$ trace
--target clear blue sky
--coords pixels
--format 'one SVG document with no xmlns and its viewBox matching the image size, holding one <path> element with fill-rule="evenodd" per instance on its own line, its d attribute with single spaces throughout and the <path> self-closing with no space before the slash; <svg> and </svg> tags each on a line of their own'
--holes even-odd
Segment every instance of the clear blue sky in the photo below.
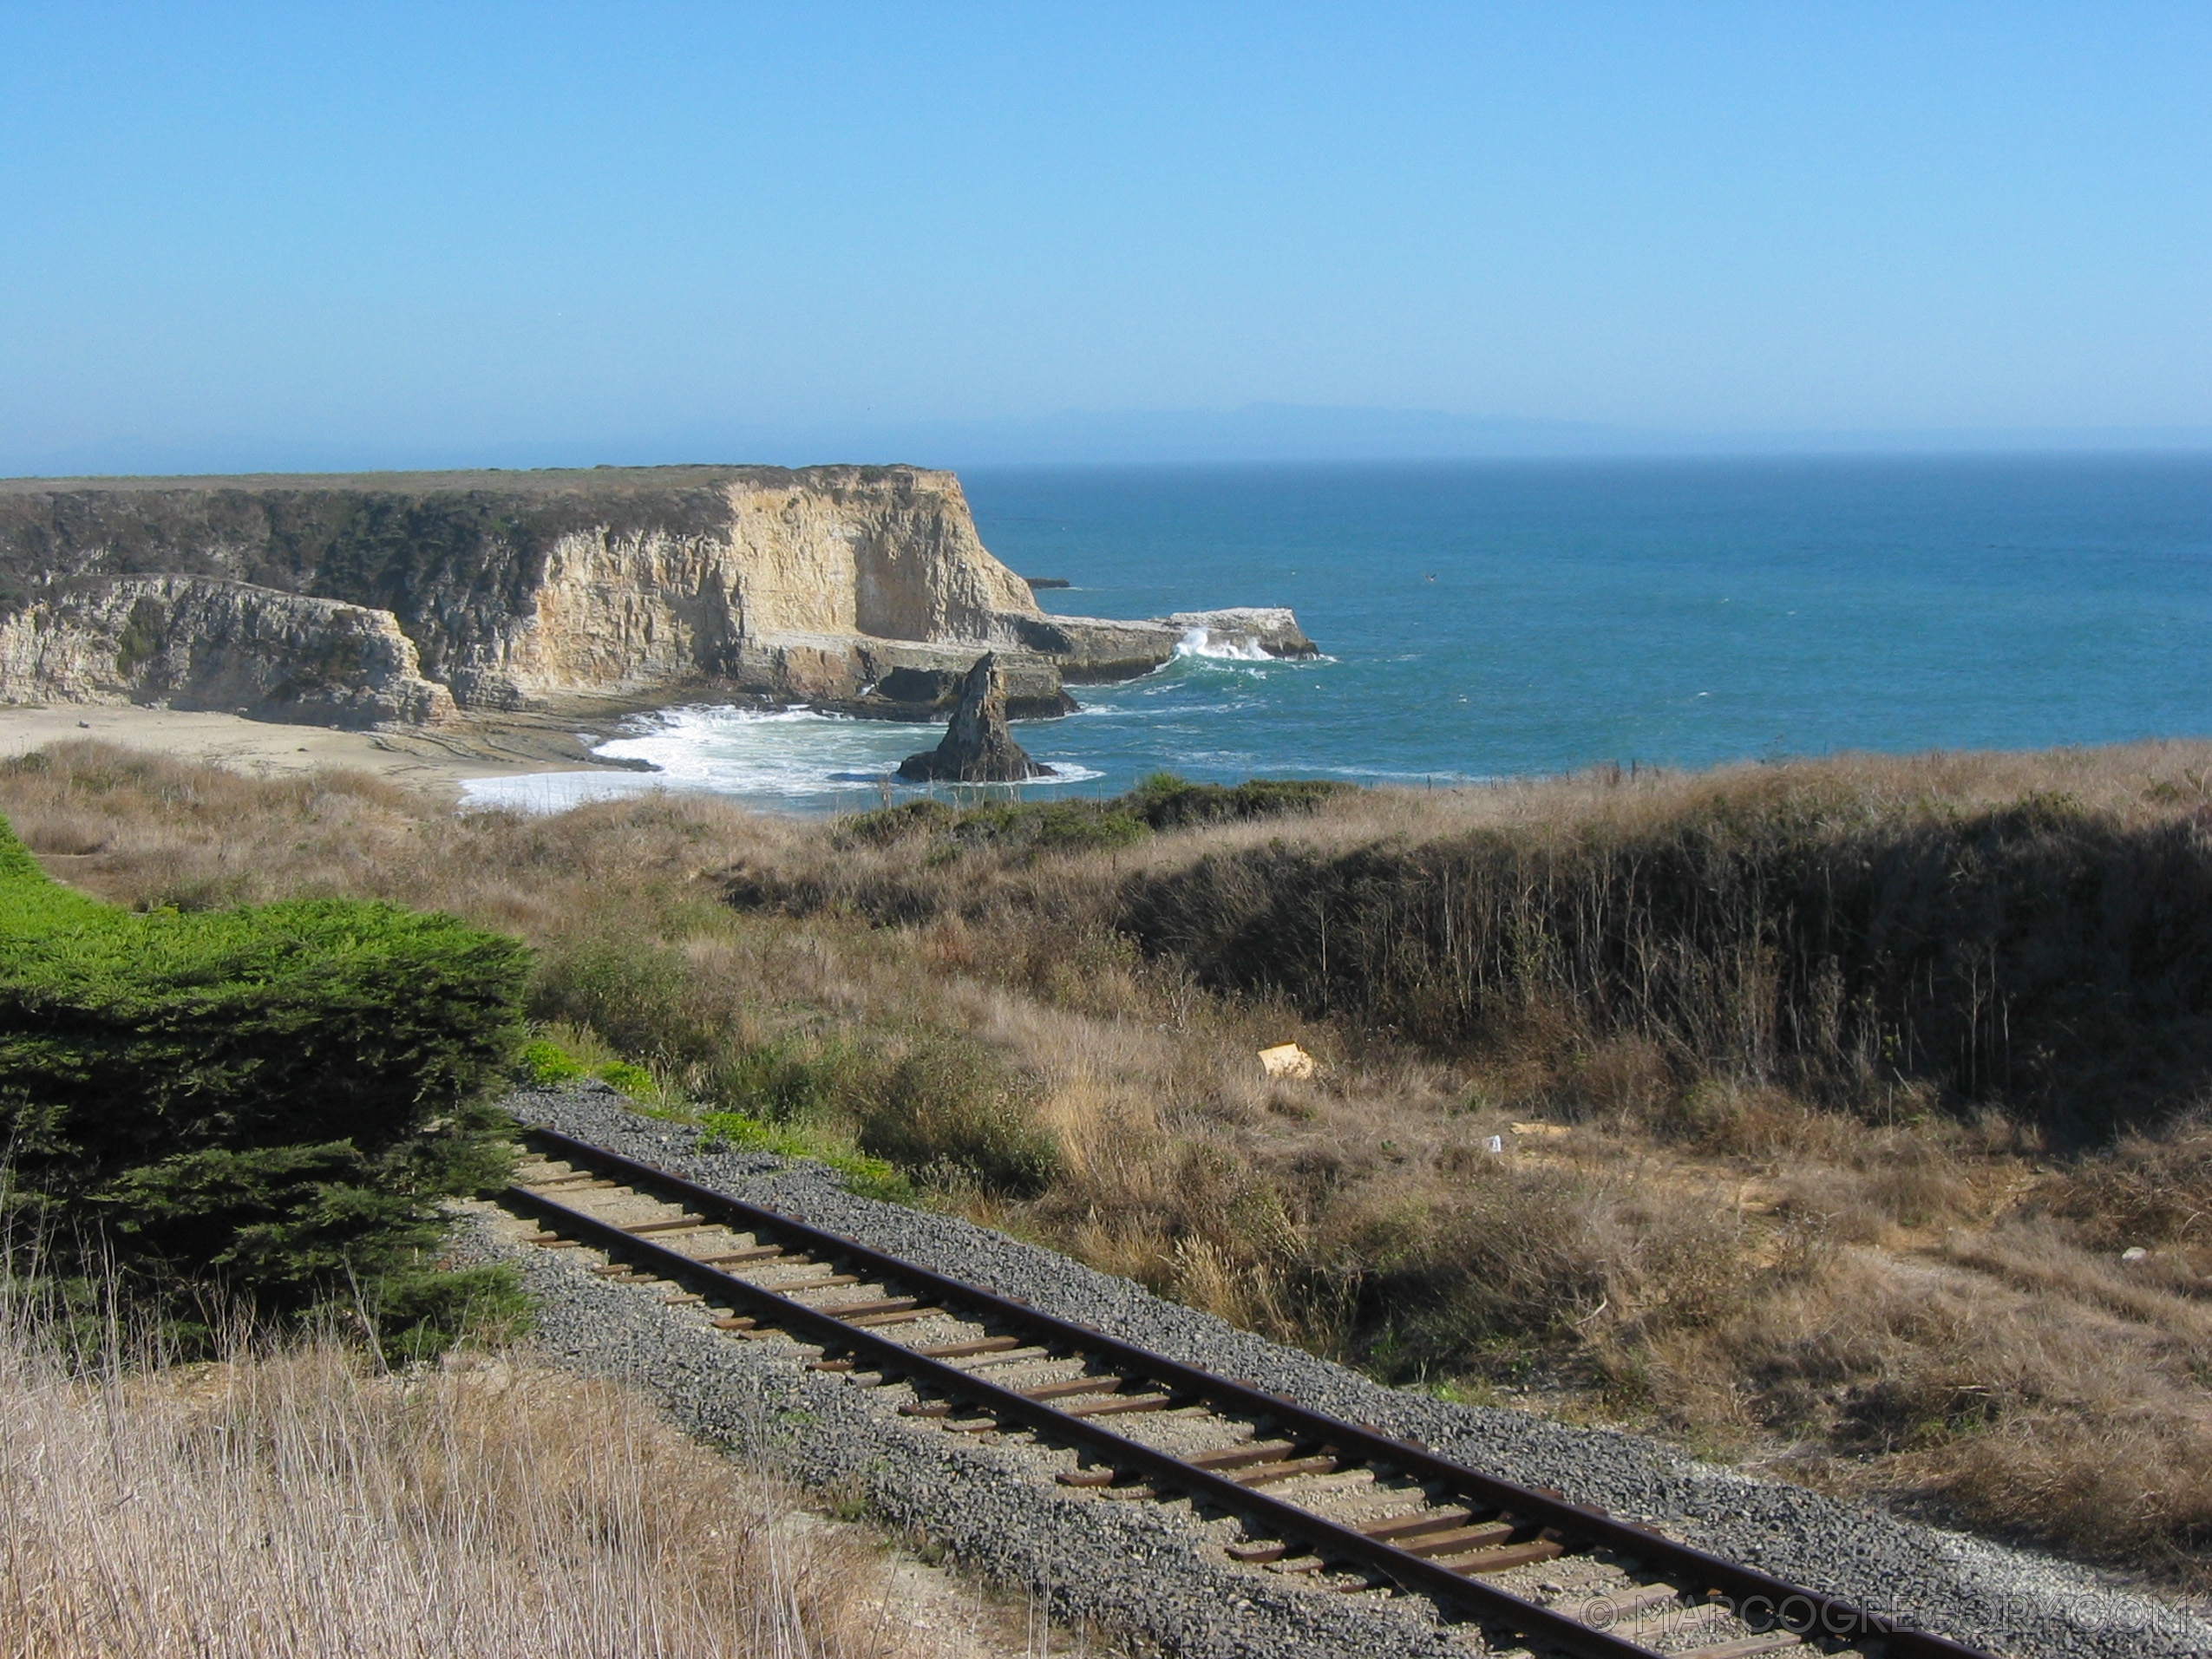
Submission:
<svg viewBox="0 0 2212 1659">
<path fill-rule="evenodd" d="M 1085 412 L 1233 410 L 1252 404 L 1423 411 L 1692 434 L 2189 428 L 2212 434 L 2212 5 L 2191 3 L 1810 3 L 1175 5 L 40 5 L 0 1 L 0 469 L 805 458 L 868 442 L 948 460 L 980 433 L 1015 454 L 1030 429 L 1083 433 Z"/>
</svg>

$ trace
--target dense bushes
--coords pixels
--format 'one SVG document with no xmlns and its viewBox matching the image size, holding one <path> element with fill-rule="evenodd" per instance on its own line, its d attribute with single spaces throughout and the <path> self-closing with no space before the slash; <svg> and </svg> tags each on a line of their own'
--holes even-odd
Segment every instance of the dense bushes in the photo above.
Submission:
<svg viewBox="0 0 2212 1659">
<path fill-rule="evenodd" d="M 886 1182 L 850 1159 L 855 1151 L 941 1185 L 967 1185 L 999 1195 L 1032 1196 L 1048 1184 L 1060 1157 L 1055 1138 L 1037 1122 L 1035 1090 L 990 1046 L 916 1022 L 842 1035 L 810 1020 L 786 1020 L 757 1001 L 758 984 L 709 976 L 684 950 L 653 938 L 591 934 L 561 941 L 545 952 L 530 992 L 529 1012 L 651 1063 L 660 1106 L 728 1115 L 737 1136 L 747 1121 L 794 1146 L 808 1140 L 810 1155 L 829 1155 L 862 1190 L 887 1192 Z"/>
<path fill-rule="evenodd" d="M 501 1167 L 501 1137 L 476 1096 L 514 1050 L 527 956 L 520 945 L 441 917 L 380 905 L 325 900 L 192 914 L 127 912 L 50 883 L 4 825 L 0 825 L 0 1114 L 18 1208 L 29 1211 L 56 1250 L 101 1249 L 134 1286 L 187 1303 L 218 1290 L 273 1315 L 297 1314 L 333 1299 L 372 1298 L 392 1320 L 396 1341 L 449 1319 L 457 1299 L 497 1292 L 472 1276 L 431 1276 L 422 1264 L 438 1238 L 437 1200 L 487 1185 Z"/>
<path fill-rule="evenodd" d="M 1103 800 L 1077 797 L 1033 802 L 991 800 L 956 808 L 933 799 L 919 800 L 854 816 L 841 822 L 837 834 L 849 844 L 880 847 L 925 836 L 959 847 L 987 847 L 1040 852 L 1081 852 L 1127 846 L 1155 831 L 1309 812 L 1332 798 L 1358 792 L 1356 785 L 1317 780 L 1252 780 L 1234 787 L 1191 782 L 1167 772 L 1146 777 L 1132 792 Z"/>
<path fill-rule="evenodd" d="M 876 1032 L 861 1040 L 793 1037 L 731 1048 L 698 1074 L 698 1094 L 729 1114 L 730 1125 L 750 1121 L 782 1134 L 796 1154 L 827 1158 L 856 1189 L 877 1196 L 898 1196 L 874 1163 L 881 1159 L 938 1186 L 970 1187 L 1000 1196 L 1032 1198 L 1050 1184 L 1062 1156 L 1056 1139 L 1037 1119 L 1037 1089 L 989 1046 L 939 1032 Z M 840 1152 L 841 1142 L 867 1155 L 858 1162 Z M 720 1114 L 706 1120 L 734 1134 Z"/>
<path fill-rule="evenodd" d="M 1212 986 L 1287 994 L 1300 1005 L 1453 1047 L 1552 1033 L 1562 1042 L 1638 1038 L 1683 1082 L 1711 1067 L 1852 1100 L 1918 1082 L 1961 1100 L 1999 1100 L 2062 1126 L 2101 1131 L 2128 1114 L 2186 1095 L 2205 1078 L 2212 1035 L 2212 836 L 2193 818 L 2137 822 L 2049 794 L 1976 813 L 1788 786 L 1763 795 L 1746 789 L 1660 815 L 1576 826 L 1494 828 L 1423 844 L 1378 842 L 1342 850 L 1273 844 L 1132 878 L 1116 919 L 1151 952 L 1175 957 Z"/>
<path fill-rule="evenodd" d="M 1245 820 L 1311 812 L 1333 799 L 1360 793 L 1358 786 L 1332 781 L 1253 779 L 1234 786 L 1196 783 L 1164 772 L 1149 775 L 1122 802 L 1151 829 L 1161 830 L 1192 825 Z"/>
</svg>

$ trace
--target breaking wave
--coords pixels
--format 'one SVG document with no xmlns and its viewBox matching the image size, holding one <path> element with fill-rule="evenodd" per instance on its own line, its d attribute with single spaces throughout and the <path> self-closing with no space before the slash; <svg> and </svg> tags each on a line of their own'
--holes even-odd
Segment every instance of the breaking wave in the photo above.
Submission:
<svg viewBox="0 0 2212 1659">
<path fill-rule="evenodd" d="M 1256 643 L 1244 644 L 1229 642 L 1214 642 L 1207 628 L 1194 627 L 1186 630 L 1175 649 L 1176 657 L 1194 657 L 1253 662 L 1268 662 L 1279 660 Z"/>
<path fill-rule="evenodd" d="M 636 717 L 626 734 L 594 746 L 594 754 L 648 763 L 651 771 L 567 771 L 464 780 L 463 806 L 542 813 L 561 811 L 588 801 L 625 798 L 660 790 L 710 793 L 815 812 L 876 805 L 887 788 L 903 794 L 917 792 L 892 776 L 905 756 L 935 745 L 943 734 L 940 726 L 853 719 L 798 708 L 769 710 L 690 705 Z M 1055 767 L 1055 776 L 1031 781 L 1024 788 L 1093 781 L 1104 774 L 1054 754 L 1038 753 L 1036 758 Z"/>
</svg>

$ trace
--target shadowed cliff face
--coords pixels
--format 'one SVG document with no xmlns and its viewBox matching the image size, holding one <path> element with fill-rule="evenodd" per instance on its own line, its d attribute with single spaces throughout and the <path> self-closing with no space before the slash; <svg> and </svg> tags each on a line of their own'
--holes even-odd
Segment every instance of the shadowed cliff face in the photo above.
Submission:
<svg viewBox="0 0 2212 1659">
<path fill-rule="evenodd" d="M 532 474 L 395 474 L 324 479 L 11 480 L 0 484 L 0 616 L 42 650 L 18 649 L 0 669 L 0 695 L 98 696 L 95 686 L 61 680 L 84 660 L 114 658 L 115 627 L 97 594 L 118 578 L 155 573 L 204 577 L 387 612 L 419 657 L 419 673 L 466 706 L 507 708 L 560 691 L 636 692 L 710 676 L 769 694 L 850 697 L 870 674 L 854 637 L 916 642 L 979 641 L 1037 611 L 1026 585 L 982 548 L 956 478 L 912 467 L 680 467 Z M 67 650 L 69 630 L 97 613 L 99 633 Z M 126 696 L 163 695 L 126 672 Z"/>
</svg>

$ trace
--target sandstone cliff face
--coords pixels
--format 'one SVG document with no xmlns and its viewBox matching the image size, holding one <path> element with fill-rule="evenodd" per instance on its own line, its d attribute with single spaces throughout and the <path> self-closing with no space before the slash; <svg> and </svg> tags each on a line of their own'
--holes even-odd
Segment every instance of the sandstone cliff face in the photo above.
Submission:
<svg viewBox="0 0 2212 1659">
<path fill-rule="evenodd" d="M 432 722 L 455 716 L 455 702 L 446 689 L 421 677 L 416 650 L 387 612 L 208 578 L 162 576 L 115 578 L 60 592 L 0 622 L 0 684 L 54 701 L 167 702 L 175 707 L 248 713 L 260 718 L 334 725 Z"/>
<path fill-rule="evenodd" d="M 867 667 L 852 657 L 857 637 L 913 643 L 985 640 L 999 611 L 1036 611 L 1026 585 L 983 549 L 955 480 L 940 474 L 913 475 L 919 487 L 888 492 L 726 486 L 727 526 L 704 534 L 619 533 L 600 527 L 561 535 L 550 546 L 528 616 L 518 628 L 478 630 L 455 650 L 452 672 L 481 700 L 496 700 L 502 678 L 520 695 L 546 690 L 643 687 L 703 673 L 807 689 L 818 696 L 849 696 Z"/>
<path fill-rule="evenodd" d="M 123 578 L 143 573 L 200 578 L 378 611 L 419 658 L 406 674 L 441 685 L 463 707 L 512 708 L 560 692 L 641 693 L 712 676 L 770 695 L 851 698 L 893 667 L 868 658 L 867 641 L 985 641 L 1004 614 L 1037 615 L 1028 587 L 982 548 L 956 478 L 920 469 L 684 467 L 539 474 L 391 475 L 340 480 L 12 480 L 0 486 L 0 615 L 14 643 L 0 659 L 0 696 L 77 698 L 168 694 L 222 707 L 244 654 L 270 632 L 233 629 L 198 655 L 169 653 L 161 670 L 122 676 L 112 668 L 117 604 L 128 614 Z M 284 684 L 281 650 L 260 678 Z"/>
</svg>

